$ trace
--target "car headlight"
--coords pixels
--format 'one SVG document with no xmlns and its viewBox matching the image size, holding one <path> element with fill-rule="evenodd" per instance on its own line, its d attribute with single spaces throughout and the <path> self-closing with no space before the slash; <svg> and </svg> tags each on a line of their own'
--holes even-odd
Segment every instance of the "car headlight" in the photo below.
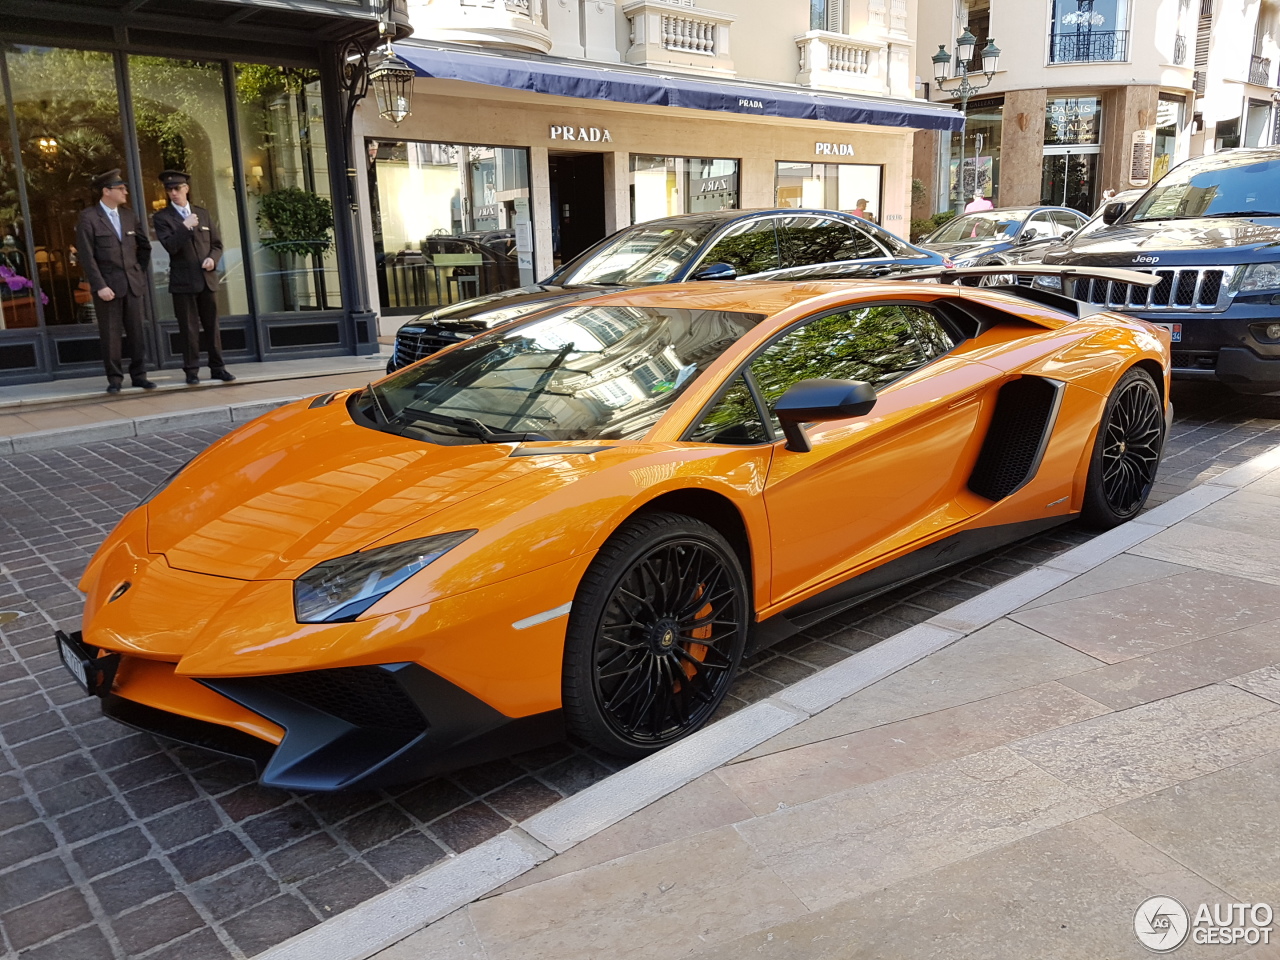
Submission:
<svg viewBox="0 0 1280 960">
<path fill-rule="evenodd" d="M 1061 276 L 1045 275 L 1040 275 L 1035 277 L 1033 282 L 1033 286 L 1043 289 L 1062 292 L 1063 285 Z"/>
<path fill-rule="evenodd" d="M 1260 263 L 1247 266 L 1242 272 L 1236 286 L 1236 293 L 1266 292 L 1280 290 L 1280 263 Z"/>
<path fill-rule="evenodd" d="M 294 584 L 295 617 L 299 623 L 335 622 L 353 619 L 426 566 L 476 533 L 475 529 L 423 538 L 347 555 L 320 563 L 297 578 Z"/>
<path fill-rule="evenodd" d="M 175 470 L 163 480 L 159 483 L 147 494 L 139 502 L 138 506 L 143 506 L 149 503 L 171 484 L 182 471 L 188 466 L 191 461 L 187 461 Z"/>
</svg>

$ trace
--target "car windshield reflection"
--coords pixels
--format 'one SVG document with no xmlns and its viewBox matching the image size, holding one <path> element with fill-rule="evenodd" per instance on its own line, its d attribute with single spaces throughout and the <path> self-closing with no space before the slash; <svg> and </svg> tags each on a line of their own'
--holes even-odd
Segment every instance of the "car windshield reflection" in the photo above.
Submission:
<svg viewBox="0 0 1280 960">
<path fill-rule="evenodd" d="M 591 306 L 570 309 L 509 329 L 481 336 L 410 367 L 368 391 L 369 417 L 386 430 L 437 442 L 509 441 L 524 438 L 553 440 L 640 439 L 696 377 L 762 318 L 761 314 L 630 306 Z"/>
<path fill-rule="evenodd" d="M 640 225 L 622 233 L 555 280 L 562 284 L 617 284 L 622 285 L 660 283 L 668 280 L 676 270 L 685 263 L 715 226 L 712 222 L 696 221 L 679 225 Z"/>
</svg>

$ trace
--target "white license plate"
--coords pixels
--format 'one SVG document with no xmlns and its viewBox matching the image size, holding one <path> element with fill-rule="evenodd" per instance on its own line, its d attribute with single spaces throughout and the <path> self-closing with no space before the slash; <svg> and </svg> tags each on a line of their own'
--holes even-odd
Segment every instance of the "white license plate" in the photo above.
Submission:
<svg viewBox="0 0 1280 960">
<path fill-rule="evenodd" d="M 1178 323 L 1157 323 L 1152 324 L 1170 331 L 1172 342 L 1177 343 L 1181 341 L 1182 333 L 1182 324 Z"/>
<path fill-rule="evenodd" d="M 77 653 L 59 638 L 58 643 L 59 652 L 64 665 L 84 689 L 88 692 L 89 686 L 88 679 L 83 661 Z"/>
</svg>

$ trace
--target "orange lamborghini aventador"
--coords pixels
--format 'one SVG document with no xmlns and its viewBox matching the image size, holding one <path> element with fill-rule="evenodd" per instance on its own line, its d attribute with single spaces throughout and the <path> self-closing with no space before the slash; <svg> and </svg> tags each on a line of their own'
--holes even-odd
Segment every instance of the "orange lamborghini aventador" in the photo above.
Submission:
<svg viewBox="0 0 1280 960">
<path fill-rule="evenodd" d="M 82 633 L 57 638 L 64 661 L 110 716 L 148 732 L 256 760 L 264 784 L 319 791 L 406 780 L 568 734 L 625 757 L 643 756 L 700 728 L 718 707 L 744 654 L 917 576 L 1074 518 L 1105 527 L 1135 516 L 1150 491 L 1167 429 L 1169 333 L 1137 319 L 1089 310 L 1048 292 L 911 282 L 700 283 L 608 294 L 552 309 L 458 344 L 367 387 L 290 404 L 231 432 L 169 478 L 124 519 L 95 555 L 80 584 L 87 594 Z M 1142 274 L 1073 268 L 1119 282 L 1154 283 Z"/>
</svg>

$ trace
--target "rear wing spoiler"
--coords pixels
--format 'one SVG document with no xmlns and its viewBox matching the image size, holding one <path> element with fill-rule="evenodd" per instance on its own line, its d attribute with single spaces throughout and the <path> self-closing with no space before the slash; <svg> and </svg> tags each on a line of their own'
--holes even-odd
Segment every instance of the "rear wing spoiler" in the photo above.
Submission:
<svg viewBox="0 0 1280 960">
<path fill-rule="evenodd" d="M 1036 278 L 1032 287 L 1010 284 L 992 284 L 986 288 L 1045 305 L 1079 318 L 1109 311 L 1105 306 L 1098 306 L 1075 299 L 1073 295 L 1079 279 L 1101 280 L 1149 288 L 1161 284 L 1161 278 L 1145 272 L 1103 267 L 1001 264 L 997 265 L 960 268 L 928 268 L 904 274 L 894 279 L 958 284 L 970 278 L 980 280 L 985 277 L 1028 276 Z"/>
</svg>

